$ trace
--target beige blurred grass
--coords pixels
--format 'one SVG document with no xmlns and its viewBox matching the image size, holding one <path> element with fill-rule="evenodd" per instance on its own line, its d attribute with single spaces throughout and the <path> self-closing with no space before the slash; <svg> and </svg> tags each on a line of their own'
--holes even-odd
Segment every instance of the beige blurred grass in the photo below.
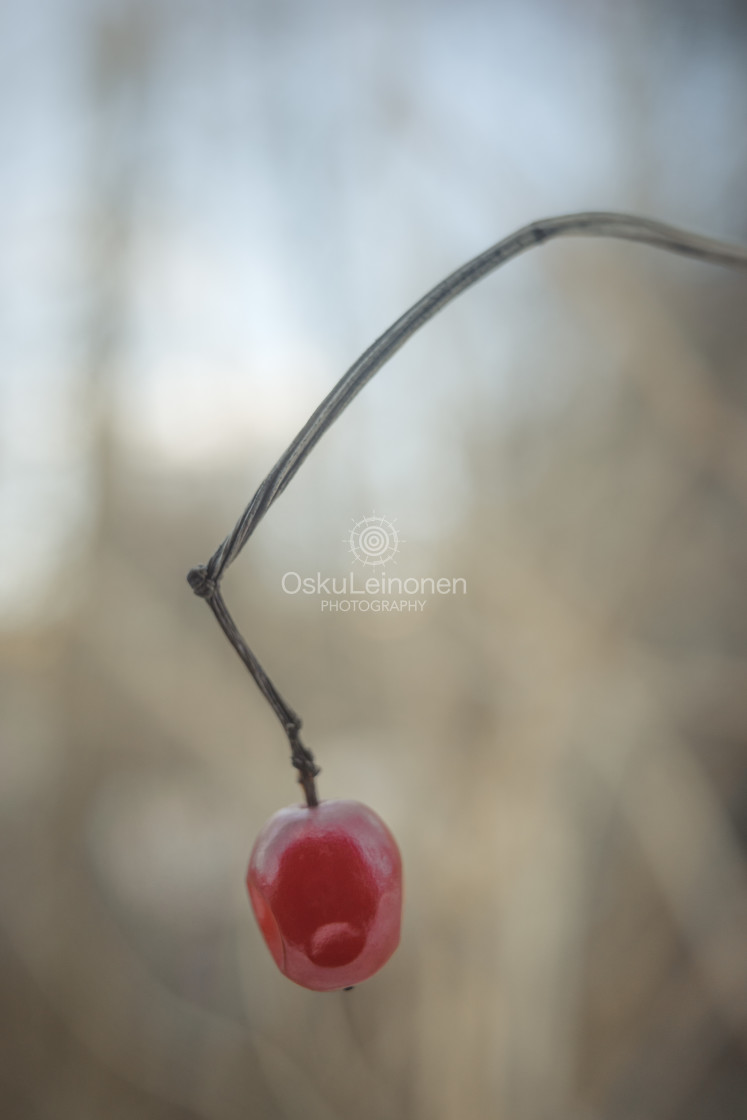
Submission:
<svg viewBox="0 0 747 1120">
<path fill-rule="evenodd" d="M 230 591 L 251 641 L 302 715 L 322 765 L 321 795 L 360 797 L 381 811 L 400 839 L 406 866 L 407 905 L 402 947 L 381 975 L 355 991 L 319 998 L 277 975 L 251 919 L 242 880 L 252 838 L 265 818 L 294 795 L 282 734 L 202 605 L 188 595 L 183 572 L 213 547 L 215 528 L 206 517 L 163 513 L 123 460 L 111 471 L 105 527 L 80 570 L 80 606 L 63 624 L 3 636 L 3 927 L 8 1105 L 12 1115 L 139 1115 L 480 1118 L 731 1116 L 728 1093 L 744 1064 L 747 997 L 747 885 L 744 856 L 746 688 L 744 579 L 747 448 L 743 417 L 668 292 L 622 261 L 603 277 L 582 268 L 566 292 L 570 315 L 595 314 L 602 333 L 627 340 L 615 377 L 595 382 L 592 367 L 565 371 L 570 393 L 551 421 L 531 419 L 496 437 L 482 420 L 464 433 L 474 495 L 457 533 L 426 554 L 430 570 L 454 570 L 469 577 L 468 597 L 433 603 L 415 626 L 328 617 L 275 591 L 256 596 L 240 560 Z"/>
</svg>

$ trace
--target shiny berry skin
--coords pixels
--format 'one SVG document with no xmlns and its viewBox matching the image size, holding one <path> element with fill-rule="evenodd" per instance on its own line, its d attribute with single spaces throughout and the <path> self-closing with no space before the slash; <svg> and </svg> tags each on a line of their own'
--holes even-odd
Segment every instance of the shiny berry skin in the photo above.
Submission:
<svg viewBox="0 0 747 1120">
<path fill-rule="evenodd" d="M 264 938 L 281 972 L 299 985 L 317 991 L 330 991 L 352 986 L 370 977 L 385 964 L 399 944 L 402 903 L 402 866 L 397 844 L 384 822 L 368 807 L 353 800 L 326 800 L 313 807 L 298 805 L 280 809 L 262 828 L 251 853 L 247 884 L 254 913 Z"/>
</svg>

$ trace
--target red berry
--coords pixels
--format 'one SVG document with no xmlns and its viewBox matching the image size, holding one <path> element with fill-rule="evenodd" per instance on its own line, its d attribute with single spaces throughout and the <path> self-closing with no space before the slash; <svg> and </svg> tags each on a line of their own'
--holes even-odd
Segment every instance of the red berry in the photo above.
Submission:
<svg viewBox="0 0 747 1120">
<path fill-rule="evenodd" d="M 300 805 L 280 809 L 263 827 L 252 849 L 247 879 L 251 903 L 261 931 L 280 971 L 300 985 L 316 991 L 335 990 L 356 984 L 375 974 L 391 956 L 399 943 L 402 902 L 402 867 L 397 844 L 384 822 L 370 808 L 353 800 L 329 800 L 311 808 Z"/>
</svg>

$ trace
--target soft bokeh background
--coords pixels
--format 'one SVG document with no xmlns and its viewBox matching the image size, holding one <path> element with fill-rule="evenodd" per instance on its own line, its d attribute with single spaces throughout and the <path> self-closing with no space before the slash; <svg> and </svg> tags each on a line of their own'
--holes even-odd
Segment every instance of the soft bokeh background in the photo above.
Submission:
<svg viewBox="0 0 747 1120">
<path fill-rule="evenodd" d="M 269 467 L 333 382 L 382 329 L 445 273 L 525 221 L 580 208 L 632 210 L 747 243 L 747 27 L 742 3 L 529 0 L 525 3 L 33 0 L 0 8 L 0 525 L 0 971 L 3 1038 L 0 1113 L 9 1120 L 233 1120 L 237 1118 L 731 1120 L 747 1108 L 747 279 L 742 275 L 616 242 L 561 242 L 525 256 L 459 300 L 398 355 L 325 438 L 225 579 L 226 597 L 249 641 L 303 721 L 322 768 L 321 795 L 361 798 L 383 814 L 401 841 L 408 898 L 401 949 L 382 973 L 353 992 L 318 996 L 278 975 L 252 921 L 243 881 L 250 845 L 266 817 L 298 796 L 281 729 L 184 575 L 214 550 Z M 350 571 L 345 537 L 356 520 L 375 511 L 395 520 L 402 538 L 397 575 L 466 577 L 467 596 L 435 598 L 419 616 L 323 615 L 318 600 L 283 595 L 281 574 Z"/>
</svg>

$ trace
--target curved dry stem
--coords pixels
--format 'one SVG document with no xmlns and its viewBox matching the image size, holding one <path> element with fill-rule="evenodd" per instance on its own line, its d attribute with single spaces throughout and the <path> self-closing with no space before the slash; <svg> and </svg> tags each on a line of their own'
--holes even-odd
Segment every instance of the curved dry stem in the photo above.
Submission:
<svg viewBox="0 0 747 1120">
<path fill-rule="evenodd" d="M 235 526 L 207 563 L 191 570 L 187 578 L 194 592 L 208 601 L 223 630 L 282 723 L 291 744 L 292 757 L 310 805 L 316 804 L 314 778 L 318 771 L 311 752 L 300 743 L 300 719 L 284 701 L 240 635 L 220 595 L 219 583 L 228 566 L 236 559 L 265 513 L 287 486 L 316 444 L 359 392 L 409 338 L 457 296 L 502 265 L 532 247 L 563 236 L 605 237 L 636 242 L 710 263 L 747 268 L 747 248 L 709 239 L 657 221 L 613 212 L 585 212 L 540 220 L 525 226 L 460 267 L 420 299 L 365 351 L 327 395 L 260 485 Z"/>
</svg>

